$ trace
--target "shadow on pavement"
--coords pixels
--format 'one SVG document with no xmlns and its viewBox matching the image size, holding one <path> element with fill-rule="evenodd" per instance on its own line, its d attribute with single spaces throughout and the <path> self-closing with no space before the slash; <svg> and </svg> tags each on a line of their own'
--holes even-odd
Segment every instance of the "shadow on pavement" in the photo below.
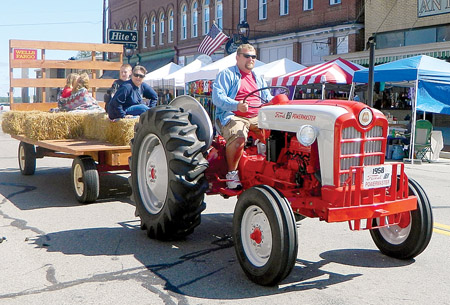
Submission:
<svg viewBox="0 0 450 305">
<path fill-rule="evenodd" d="M 18 208 L 22 210 L 27 210 L 54 207 L 64 207 L 77 205 L 81 205 L 76 199 L 72 189 L 71 172 L 71 168 L 63 167 L 58 167 L 52 168 L 42 167 L 37 169 L 34 175 L 26 176 L 21 174 L 17 168 L 8 168 L 0 170 L 0 194 L 10 201 Z M 100 192 L 98 202 L 112 201 L 111 200 L 131 203 L 130 197 L 131 191 L 127 178 L 119 175 L 112 174 L 102 175 L 100 177 Z"/>
<path fill-rule="evenodd" d="M 291 273 L 279 286 L 273 287 L 258 286 L 246 278 L 235 256 L 232 238 L 232 214 L 207 214 L 202 216 L 202 224 L 184 240 L 179 241 L 163 242 L 147 238 L 145 231 L 140 230 L 139 221 L 121 223 L 121 227 L 111 228 L 94 228 L 56 232 L 40 236 L 31 242 L 37 247 L 43 247 L 49 252 L 60 252 L 66 255 L 111 256 L 114 261 L 125 255 L 133 255 L 144 266 L 95 275 L 98 281 L 102 281 L 122 279 L 127 280 L 131 279 L 142 283 L 142 286 L 152 291 L 178 298 L 189 296 L 210 299 L 230 299 L 251 298 L 282 293 L 290 291 L 300 291 L 314 289 L 322 289 L 351 280 L 362 275 L 361 273 L 345 274 L 327 271 L 325 265 L 336 262 L 348 265 L 364 266 L 372 268 L 384 268 L 408 264 L 382 255 L 377 251 L 367 250 L 347 250 L 329 251 L 321 254 L 322 259 L 316 262 L 297 259 L 297 263 Z M 361 259 L 371 263 L 357 264 L 353 261 Z M 83 279 L 90 282 L 94 279 Z"/>
</svg>

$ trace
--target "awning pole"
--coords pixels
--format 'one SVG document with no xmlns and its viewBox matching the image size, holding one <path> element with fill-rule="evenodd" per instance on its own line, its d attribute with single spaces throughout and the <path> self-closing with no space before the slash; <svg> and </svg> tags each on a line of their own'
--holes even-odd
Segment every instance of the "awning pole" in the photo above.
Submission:
<svg viewBox="0 0 450 305">
<path fill-rule="evenodd" d="M 325 98 L 325 83 L 322 83 L 322 90 L 321 99 L 324 100 Z"/>
<path fill-rule="evenodd" d="M 353 100 L 355 87 L 355 83 L 353 82 L 352 82 L 350 90 L 348 100 L 350 100 L 348 101 Z"/>
<path fill-rule="evenodd" d="M 414 96 L 412 103 L 412 115 L 411 128 L 410 147 L 409 157 L 411 161 L 411 164 L 414 164 L 414 147 L 415 137 L 416 121 L 417 113 L 416 115 L 417 98 L 418 80 L 416 80 Z"/>
</svg>

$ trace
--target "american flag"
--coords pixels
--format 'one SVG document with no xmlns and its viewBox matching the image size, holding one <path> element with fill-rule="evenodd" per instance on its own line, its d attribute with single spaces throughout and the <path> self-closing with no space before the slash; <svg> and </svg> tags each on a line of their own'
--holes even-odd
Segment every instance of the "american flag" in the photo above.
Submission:
<svg viewBox="0 0 450 305">
<path fill-rule="evenodd" d="M 204 38 L 198 48 L 198 52 L 203 53 L 207 55 L 210 55 L 214 53 L 225 41 L 229 39 L 229 37 L 222 32 L 214 23 L 206 36 Z"/>
</svg>

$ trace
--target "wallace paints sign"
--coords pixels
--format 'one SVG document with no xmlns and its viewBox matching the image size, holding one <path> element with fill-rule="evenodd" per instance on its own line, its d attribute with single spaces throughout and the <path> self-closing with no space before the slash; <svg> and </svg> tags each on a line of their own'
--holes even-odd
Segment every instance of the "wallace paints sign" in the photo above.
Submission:
<svg viewBox="0 0 450 305">
<path fill-rule="evenodd" d="M 19 60 L 36 60 L 37 58 L 37 50 L 29 49 L 14 49 L 14 59 Z"/>
</svg>

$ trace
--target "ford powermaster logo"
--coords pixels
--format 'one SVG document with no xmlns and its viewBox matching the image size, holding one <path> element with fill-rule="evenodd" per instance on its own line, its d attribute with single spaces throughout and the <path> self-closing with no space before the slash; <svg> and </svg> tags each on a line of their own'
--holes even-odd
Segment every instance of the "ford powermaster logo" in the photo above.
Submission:
<svg viewBox="0 0 450 305">
<path fill-rule="evenodd" d="M 275 118 L 281 118 L 289 120 L 291 119 L 298 120 L 314 121 L 316 120 L 316 116 L 314 115 L 309 115 L 298 113 L 288 112 L 276 111 L 275 114 Z"/>
</svg>

